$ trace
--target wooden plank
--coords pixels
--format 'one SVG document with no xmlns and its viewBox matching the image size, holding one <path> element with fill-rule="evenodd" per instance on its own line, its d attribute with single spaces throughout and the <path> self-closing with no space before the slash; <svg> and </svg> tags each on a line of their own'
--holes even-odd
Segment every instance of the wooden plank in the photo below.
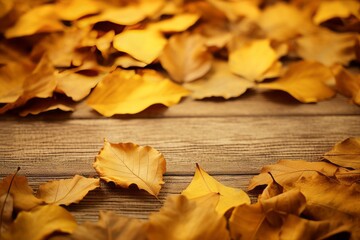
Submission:
<svg viewBox="0 0 360 240">
<path fill-rule="evenodd" d="M 276 116 L 272 117 L 239 117 L 217 118 L 186 118 L 140 119 L 125 120 L 111 119 L 55 121 L 0 121 L 0 174 L 10 174 L 20 165 L 25 174 L 51 176 L 82 174 L 87 176 L 96 174 L 92 166 L 94 158 L 103 145 L 103 139 L 107 138 L 110 142 L 133 142 L 143 145 L 149 145 L 154 147 L 164 154 L 167 161 L 167 175 L 192 175 L 196 161 L 211 174 L 253 174 L 258 172 L 263 165 L 273 163 L 280 159 L 296 159 L 317 160 L 337 142 L 347 137 L 360 135 L 360 118 L 356 116 L 295 116 L 290 117 Z"/>
</svg>

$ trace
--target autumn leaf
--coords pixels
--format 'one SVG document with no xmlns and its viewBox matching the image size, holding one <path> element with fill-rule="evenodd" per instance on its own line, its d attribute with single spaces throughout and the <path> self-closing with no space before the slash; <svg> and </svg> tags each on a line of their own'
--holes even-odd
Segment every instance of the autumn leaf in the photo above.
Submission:
<svg viewBox="0 0 360 240">
<path fill-rule="evenodd" d="M 324 154 L 324 158 L 337 165 L 349 168 L 358 169 L 360 170 L 360 138 L 355 137 L 351 137 L 344 140 L 336 144 L 331 150 Z"/>
<path fill-rule="evenodd" d="M 99 221 L 96 223 L 85 222 L 84 224 L 80 225 L 76 228 L 74 232 L 71 236 L 71 239 L 78 240 L 99 240 L 116 239 L 139 240 L 145 240 L 146 236 L 147 224 L 143 221 L 136 219 L 129 218 L 117 215 L 111 212 L 100 211 L 99 217 Z"/>
<path fill-rule="evenodd" d="M 224 13 L 229 20 L 235 22 L 241 18 L 241 17 L 245 17 L 249 19 L 254 20 L 258 18 L 260 14 L 260 10 L 259 9 L 254 1 L 229 1 L 213 0 L 209 0 L 209 2 L 215 6 Z"/>
<path fill-rule="evenodd" d="M 65 0 L 61 1 L 57 1 L 55 7 L 57 12 L 60 18 L 64 20 L 71 21 L 76 20 L 87 15 L 90 15 L 98 13 L 102 10 L 103 6 L 101 6 L 101 2 L 94 0 L 74 0 L 70 1 Z"/>
<path fill-rule="evenodd" d="M 149 218 L 148 240 L 166 239 L 189 240 L 223 240 L 230 239 L 229 234 L 226 228 L 226 222 L 225 218 L 216 212 L 206 204 L 202 205 L 198 204 L 194 201 L 189 201 L 184 195 L 172 195 L 174 196 L 169 196 L 163 206 L 158 213 L 152 213 Z"/>
<path fill-rule="evenodd" d="M 8 232 L 4 232 L 3 238 L 4 240 L 17 239 L 25 239 L 40 240 L 44 239 L 53 233 L 56 232 L 70 233 L 73 232 L 77 225 L 75 220 L 72 215 L 63 208 L 55 205 L 48 205 L 44 206 L 38 207 L 29 212 L 24 211 L 20 212 L 15 220 L 10 227 Z"/>
<path fill-rule="evenodd" d="M 268 184 L 264 190 L 262 192 L 260 196 L 259 194 L 259 200 L 262 200 L 269 199 L 283 193 L 284 192 L 284 188 L 276 181 L 271 172 L 268 172 L 269 176 L 272 178 L 272 182 Z"/>
<path fill-rule="evenodd" d="M 321 1 L 321 2 L 313 19 L 316 24 L 320 24 L 321 23 L 334 18 L 346 18 L 351 16 L 352 15 L 358 17 L 356 18 L 360 18 L 360 14 L 359 12 L 360 8 L 360 4 L 358 1 L 354 0 L 348 0 L 345 2 L 340 0 L 335 0 L 333 1 Z"/>
<path fill-rule="evenodd" d="M 91 178 L 86 178 L 79 175 L 75 175 L 72 179 L 65 179 L 54 181 L 49 182 L 40 185 L 37 194 L 38 198 L 42 200 L 48 204 L 63 205 L 69 205 L 73 203 L 77 203 L 83 199 L 89 191 L 93 190 L 101 185 L 100 184 L 99 179 Z"/>
<path fill-rule="evenodd" d="M 183 190 L 181 194 L 187 197 L 188 199 L 198 201 L 199 205 L 205 201 L 209 201 L 214 203 L 215 209 L 219 214 L 223 214 L 231 208 L 245 203 L 250 204 L 250 199 L 246 193 L 240 189 L 233 188 L 225 186 L 212 177 L 202 169 L 200 167 L 197 163 L 196 166 L 196 171 L 194 176 L 191 182 L 185 190 Z"/>
<path fill-rule="evenodd" d="M 335 76 L 336 84 L 336 90 L 340 93 L 347 97 L 350 97 L 355 104 L 360 105 L 360 74 L 353 74 L 341 66 L 337 65 L 339 66 L 334 67 L 333 70 Z"/>
<path fill-rule="evenodd" d="M 162 154 L 149 146 L 142 146 L 132 143 L 121 143 L 115 144 L 104 140 L 104 146 L 96 157 L 96 159 L 93 166 L 102 179 L 108 182 L 113 182 L 121 187 L 128 188 L 131 184 L 135 184 L 138 188 L 146 191 L 152 195 L 157 196 L 159 192 L 163 183 L 164 185 L 163 176 L 166 170 L 166 163 Z"/>
<path fill-rule="evenodd" d="M 210 53 L 206 50 L 204 39 L 200 35 L 196 34 L 183 33 L 179 35 L 173 35 L 169 40 L 162 53 L 159 58 L 160 62 L 163 67 L 169 74 L 174 81 L 179 82 L 189 82 L 199 78 L 203 76 L 210 70 L 212 57 Z"/>
<path fill-rule="evenodd" d="M 6 194 L 1 195 L 0 198 L 0 207 L 1 211 L 0 222 L 0 240 L 2 235 L 2 234 L 7 231 L 13 220 L 12 218 L 13 214 L 14 207 L 13 198 L 10 194 L 4 193 Z"/>
<path fill-rule="evenodd" d="M 181 98 L 188 95 L 189 91 L 166 79 L 155 81 L 151 79 L 147 79 L 137 74 L 133 71 L 119 70 L 115 70 L 115 71 L 106 76 L 95 88 L 87 100 L 87 104 L 103 115 L 109 117 L 115 114 L 131 114 L 139 112 L 154 104 L 162 104 L 166 106 L 171 106 L 179 102 Z"/>
<path fill-rule="evenodd" d="M 54 97 L 52 98 L 48 98 L 44 99 L 36 98 L 31 100 L 24 106 L 19 110 L 19 114 L 21 117 L 25 117 L 31 114 L 32 115 L 37 115 L 41 113 L 47 112 L 55 110 L 60 110 L 66 112 L 72 112 L 75 110 L 73 102 L 69 102 L 67 99 L 63 99 L 58 97 Z"/>
<path fill-rule="evenodd" d="M 326 67 L 319 63 L 315 62 L 301 61 L 290 65 L 288 69 L 282 77 L 275 81 L 268 83 L 264 83 L 258 84 L 258 87 L 264 89 L 282 90 L 288 93 L 301 102 L 306 103 L 316 102 L 327 99 L 331 98 L 336 94 L 331 88 L 326 85 L 326 81 L 332 79 L 332 74 L 330 70 Z"/>
<path fill-rule="evenodd" d="M 160 21 L 154 23 L 150 23 L 147 28 L 151 30 L 163 32 L 167 33 L 176 32 L 182 32 L 186 30 L 193 25 L 199 20 L 200 16 L 199 14 L 189 13 L 181 13 L 183 14 L 178 14 L 174 16 L 171 18 Z"/>
</svg>

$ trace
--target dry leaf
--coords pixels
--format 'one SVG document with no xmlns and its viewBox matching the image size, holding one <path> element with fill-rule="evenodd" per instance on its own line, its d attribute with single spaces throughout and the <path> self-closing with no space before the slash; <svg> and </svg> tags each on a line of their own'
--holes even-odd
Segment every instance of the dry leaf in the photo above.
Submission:
<svg viewBox="0 0 360 240">
<path fill-rule="evenodd" d="M 260 196 L 259 194 L 259 200 L 264 200 L 269 199 L 278 195 L 284 192 L 284 188 L 276 181 L 271 172 L 268 172 L 268 173 L 272 179 L 272 182 L 266 186 L 266 187 L 261 194 Z"/>
<path fill-rule="evenodd" d="M 29 185 L 27 180 L 26 177 L 22 176 L 15 176 L 12 184 L 10 190 L 10 194 L 12 195 L 14 202 L 14 208 L 20 210 L 29 210 L 43 203 L 43 201 L 37 198 L 33 195 L 33 191 Z M 0 196 L 7 193 L 12 179 L 14 175 L 10 175 L 6 177 L 0 182 Z"/>
<path fill-rule="evenodd" d="M 101 3 L 100 1 L 92 0 L 60 0 L 62 1 L 57 1 L 55 6 L 58 14 L 60 18 L 64 20 L 71 21 L 76 20 L 87 15 L 90 15 L 95 14 L 100 12 L 102 8 Z"/>
<path fill-rule="evenodd" d="M 163 52 L 160 56 L 160 60 L 161 64 L 173 79 L 178 82 L 189 82 L 199 78 L 203 76 L 210 70 L 211 66 L 211 54 L 207 50 L 205 46 L 205 41 L 199 34 L 195 34 L 184 33 L 180 35 L 174 35 L 169 39 L 168 43 L 165 47 Z"/>
<path fill-rule="evenodd" d="M 203 99 L 209 97 L 222 97 L 226 99 L 237 97 L 241 95 L 246 92 L 246 90 L 253 87 L 255 83 L 242 78 L 235 75 L 230 72 L 227 62 L 221 61 L 214 61 L 212 70 L 203 78 L 192 82 L 186 83 L 182 86 L 192 91 L 191 97 L 195 99 Z"/>
<path fill-rule="evenodd" d="M 182 32 L 186 30 L 193 25 L 199 20 L 200 16 L 199 14 L 187 13 L 184 13 L 173 16 L 174 17 L 153 23 L 152 23 L 148 25 L 148 29 L 167 33 L 176 32 Z"/>
<path fill-rule="evenodd" d="M 321 2 L 317 11 L 313 19 L 316 24 L 319 24 L 328 20 L 335 18 L 346 18 L 351 16 L 352 15 L 358 17 L 356 18 L 360 18 L 360 3 L 356 0 L 345 0 L 347 1 L 339 0 L 336 0 L 332 1 L 321 1 Z"/>
<path fill-rule="evenodd" d="M 71 239 L 78 240 L 106 240 L 111 239 L 142 240 L 146 240 L 146 236 L 147 224 L 141 220 L 128 218 L 127 217 L 119 216 L 111 212 L 106 212 L 100 211 L 99 219 L 100 220 L 96 223 L 85 222 L 84 224 L 78 226 L 77 228 L 71 236 Z"/>
<path fill-rule="evenodd" d="M 208 1 L 222 11 L 230 21 L 237 21 L 239 18 L 244 17 L 248 19 L 254 20 L 258 18 L 260 14 L 260 10 L 259 10 L 255 1 L 230 1 L 212 0 L 208 0 Z"/>
<path fill-rule="evenodd" d="M 38 98 L 30 100 L 25 106 L 23 106 L 19 112 L 19 115 L 23 117 L 30 115 L 37 115 L 41 113 L 47 112 L 55 110 L 60 110 L 66 112 L 73 112 L 75 109 L 72 102 L 67 101 L 67 99 L 65 99 L 53 97 L 54 98 L 50 98 L 42 99 Z"/>
<path fill-rule="evenodd" d="M 113 182 L 122 187 L 127 188 L 132 184 L 137 185 L 139 189 L 143 189 L 156 197 L 159 193 L 163 183 L 164 185 L 163 176 L 166 170 L 166 163 L 162 154 L 149 146 L 140 146 L 133 143 L 117 143 L 119 144 L 110 143 L 105 140 L 104 142 L 104 146 L 96 157 L 96 159 L 93 166 L 102 179 L 108 182 Z"/>
<path fill-rule="evenodd" d="M 326 82 L 333 78 L 331 71 L 326 67 L 319 63 L 313 62 L 302 61 L 290 65 L 288 69 L 283 76 L 279 79 L 273 82 L 267 83 L 262 83 L 257 86 L 260 88 L 267 89 L 280 90 L 284 91 L 288 93 L 301 102 L 306 103 L 316 102 L 334 97 L 336 93 L 330 88 L 326 84 Z"/>
<path fill-rule="evenodd" d="M 113 42 L 114 48 L 120 51 L 124 52 L 128 54 L 136 59 L 148 64 L 152 63 L 159 56 L 167 42 L 166 38 L 160 33 L 156 31 L 150 30 L 144 29 L 146 30 L 128 30 L 121 33 L 115 36 Z M 146 39 L 146 41 L 143 40 Z"/>
<path fill-rule="evenodd" d="M 223 240 L 230 239 L 229 234 L 226 228 L 226 222 L 225 218 L 213 210 L 208 208 L 208 205 L 200 205 L 193 201 L 189 201 L 184 195 L 176 195 L 174 196 L 169 196 L 163 206 L 158 213 L 152 213 L 149 218 L 148 240 L 155 240 L 171 239 L 182 240 Z"/>
<path fill-rule="evenodd" d="M 232 72 L 252 81 L 262 81 L 266 72 L 276 63 L 279 63 L 281 67 L 281 63 L 277 61 L 278 56 L 274 49 L 271 47 L 269 39 L 265 39 L 261 40 L 256 40 L 246 43 L 239 48 L 229 54 L 229 67 Z M 272 77 L 279 76 L 280 72 L 278 74 Z"/>
<path fill-rule="evenodd" d="M 335 76 L 336 82 L 336 90 L 345 96 L 352 98 L 352 101 L 358 105 L 360 105 L 360 74 L 353 74 L 341 66 L 336 66 L 333 70 Z"/>
<path fill-rule="evenodd" d="M 0 207 L 1 211 L 0 222 L 0 239 L 4 232 L 8 231 L 8 229 L 13 220 L 13 210 L 14 208 L 13 197 L 9 194 L 6 193 L 0 196 Z"/>
<path fill-rule="evenodd" d="M 324 158 L 337 165 L 349 168 L 358 169 L 360 169 L 360 138 L 352 137 L 344 140 L 336 144 L 331 150 L 326 153 L 325 152 Z"/>
<path fill-rule="evenodd" d="M 133 71 L 116 70 L 104 78 L 95 88 L 87 100 L 88 105 L 103 115 L 109 117 L 115 114 L 131 114 L 139 112 L 154 104 L 162 104 L 166 106 L 171 106 L 179 102 L 181 98 L 188 95 L 189 91 L 174 83 L 167 79 L 156 81 L 144 78 Z"/>
<path fill-rule="evenodd" d="M 128 55 L 123 55 L 116 58 L 113 64 L 113 66 L 121 66 L 122 68 L 139 67 L 143 68 L 144 67 L 148 65 L 148 64 L 145 63 L 137 60 L 132 57 Z"/>
<path fill-rule="evenodd" d="M 189 199 L 198 201 L 198 204 L 208 201 L 213 202 L 215 206 L 215 210 L 220 214 L 224 214 L 228 210 L 233 207 L 243 204 L 250 204 L 250 198 L 245 192 L 240 189 L 233 188 L 225 186 L 212 177 L 202 169 L 196 163 L 196 171 L 194 176 L 191 182 L 185 190 L 181 194 L 185 196 Z"/>
<path fill-rule="evenodd" d="M 55 232 L 60 232 L 69 233 L 73 232 L 77 225 L 75 220 L 72 215 L 63 208 L 55 205 L 48 205 L 46 206 L 38 207 L 29 212 L 24 211 L 20 212 L 15 220 L 11 226 L 10 225 L 9 231 L 4 234 L 4 240 L 17 239 L 23 239 L 40 240 L 45 239 L 50 235 Z"/>
<path fill-rule="evenodd" d="M 71 179 L 65 179 L 54 181 L 49 182 L 40 185 L 37 194 L 39 199 L 41 199 L 48 204 L 63 205 L 69 205 L 73 203 L 78 203 L 86 196 L 88 192 L 95 189 L 99 187 L 100 185 L 99 179 L 91 178 L 87 178 L 77 175 L 76 175 Z"/>
</svg>

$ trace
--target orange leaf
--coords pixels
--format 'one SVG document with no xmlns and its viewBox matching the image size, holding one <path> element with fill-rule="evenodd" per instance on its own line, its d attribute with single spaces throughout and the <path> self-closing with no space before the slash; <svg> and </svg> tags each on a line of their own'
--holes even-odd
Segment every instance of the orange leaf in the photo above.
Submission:
<svg viewBox="0 0 360 240">
<path fill-rule="evenodd" d="M 325 153 L 324 158 L 335 164 L 341 166 L 360 170 L 360 138 L 351 137 L 344 140 L 336 144 L 329 152 Z"/>
<path fill-rule="evenodd" d="M 186 30 L 193 25 L 199 20 L 200 16 L 201 15 L 190 13 L 183 13 L 173 16 L 172 18 L 164 20 L 149 24 L 148 29 L 164 32 L 182 32 Z"/>
<path fill-rule="evenodd" d="M 335 18 L 345 18 L 349 17 L 353 15 L 360 19 L 360 3 L 356 0 L 349 0 L 345 1 L 341 0 L 336 0 L 332 1 L 323 1 L 321 2 L 317 11 L 313 19 L 316 24 L 319 24 L 328 20 Z"/>
<path fill-rule="evenodd" d="M 333 71 L 335 75 L 336 83 L 336 87 L 337 91 L 346 96 L 352 98 L 352 101 L 358 105 L 360 105 L 360 74 L 353 74 L 348 71 L 341 66 L 336 66 Z"/>
</svg>

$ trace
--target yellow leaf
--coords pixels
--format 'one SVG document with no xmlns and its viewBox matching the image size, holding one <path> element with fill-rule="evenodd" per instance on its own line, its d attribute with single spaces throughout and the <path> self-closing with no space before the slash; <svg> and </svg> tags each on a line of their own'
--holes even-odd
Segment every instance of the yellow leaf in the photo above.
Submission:
<svg viewBox="0 0 360 240">
<path fill-rule="evenodd" d="M 358 105 L 360 105 L 360 74 L 354 74 L 348 71 L 341 66 L 336 66 L 333 70 L 335 77 L 336 83 L 336 87 L 337 91 L 344 95 L 344 96 L 351 97 L 353 102 L 357 104 Z"/>
<path fill-rule="evenodd" d="M 179 102 L 181 98 L 188 95 L 189 91 L 175 84 L 167 79 L 156 81 L 144 78 L 133 71 L 116 70 L 104 78 L 96 87 L 87 100 L 87 104 L 103 115 L 109 117 L 115 114 L 133 114 L 141 111 L 154 104 L 160 103 L 166 106 L 171 106 Z"/>
<path fill-rule="evenodd" d="M 36 7 L 28 11 L 20 17 L 17 21 L 15 25 L 9 28 L 5 32 L 5 38 L 11 38 L 20 37 L 32 35 L 37 33 L 52 32 L 63 30 L 64 27 L 59 20 L 55 10 L 54 5 L 47 4 L 40 6 Z M 43 20 L 46 19 L 46 21 Z"/>
<path fill-rule="evenodd" d="M 182 240 L 225 240 L 229 239 L 229 234 L 226 228 L 226 221 L 224 217 L 217 213 L 212 209 L 207 207 L 207 205 L 200 205 L 193 201 L 189 201 L 184 195 L 176 195 L 172 196 L 169 196 L 163 206 L 158 213 L 152 213 L 149 218 L 148 240 L 163 240 L 167 239 Z"/>
<path fill-rule="evenodd" d="M 77 228 L 71 236 L 71 239 L 78 240 L 103 240 L 110 239 L 143 240 L 147 240 L 146 236 L 147 224 L 139 219 L 135 219 L 119 216 L 111 212 L 100 211 L 99 221 L 96 223 L 85 222 L 84 224 L 78 226 Z"/>
<path fill-rule="evenodd" d="M 207 0 L 224 13 L 229 20 L 234 22 L 240 18 L 240 17 L 244 17 L 249 19 L 254 20 L 258 18 L 260 14 L 260 11 L 256 5 L 255 1 L 231 1 L 211 0 Z"/>
<path fill-rule="evenodd" d="M 213 65 L 213 69 L 203 78 L 192 82 L 186 83 L 182 86 L 192 91 L 191 97 L 195 99 L 201 99 L 209 97 L 222 97 L 226 99 L 237 97 L 243 94 L 248 89 L 253 87 L 255 83 L 242 78 L 235 75 L 230 72 L 228 65 L 225 61 L 214 61 Z"/>
<path fill-rule="evenodd" d="M 71 112 L 75 110 L 74 105 L 72 102 L 67 101 L 67 99 L 65 99 L 58 97 L 53 97 L 55 98 L 51 98 L 41 99 L 39 98 L 33 99 L 26 104 L 22 107 L 19 113 L 20 116 L 24 117 L 30 114 L 32 115 L 36 115 L 41 113 L 55 110 L 59 110 L 67 112 Z"/>
<path fill-rule="evenodd" d="M 13 213 L 14 207 L 13 198 L 11 195 L 11 194 L 4 193 L 4 194 L 0 196 L 0 207 L 1 211 L 0 224 L 0 240 L 2 235 L 2 234 L 7 231 L 8 231 L 8 229 L 13 220 Z"/>
<path fill-rule="evenodd" d="M 335 18 L 345 18 L 349 17 L 353 15 L 360 19 L 360 3 L 356 0 L 349 0 L 345 1 L 341 0 L 337 0 L 333 1 L 323 1 L 321 2 L 317 11 L 313 19 L 316 24 L 319 24 L 328 20 Z"/>
<path fill-rule="evenodd" d="M 46 206 L 38 207 L 33 210 L 29 212 L 24 211 L 20 212 L 8 231 L 3 236 L 5 240 L 20 239 L 42 240 L 45 239 L 54 232 L 58 232 L 69 233 L 73 232 L 77 225 L 75 220 L 72 215 L 63 208 L 55 205 L 48 205 Z"/>
<path fill-rule="evenodd" d="M 270 44 L 270 39 L 264 39 L 262 40 L 254 40 L 250 42 L 245 44 L 236 50 L 230 53 L 229 58 L 229 65 L 231 72 L 232 72 L 245 78 L 252 81 L 260 81 L 264 79 L 263 76 L 274 64 L 278 58 L 277 54 Z"/>
<path fill-rule="evenodd" d="M 358 169 L 360 169 L 360 138 L 352 137 L 344 140 L 336 144 L 329 152 L 325 153 L 324 158 L 337 165 L 349 168 Z"/>
<path fill-rule="evenodd" d="M 167 33 L 168 32 L 182 32 L 186 30 L 193 25 L 199 20 L 200 16 L 199 14 L 187 13 L 182 13 L 177 15 L 176 15 L 169 19 L 164 20 L 149 24 L 148 29 Z"/>
<path fill-rule="evenodd" d="M 12 1 L 5 0 L 1 0 L 0 3 L 0 18 L 4 17 L 4 16 L 10 12 L 14 5 L 14 2 Z"/>
<path fill-rule="evenodd" d="M 56 2 L 56 5 L 55 5 L 57 13 L 58 13 L 60 18 L 64 20 L 71 21 L 76 20 L 87 15 L 90 15 L 95 14 L 100 12 L 102 8 L 101 3 L 100 1 L 92 0 L 63 0 Z"/>
<path fill-rule="evenodd" d="M 352 60 L 356 59 L 354 48 L 355 48 L 356 39 L 353 34 L 343 33 L 337 33 L 323 29 L 316 32 L 312 34 L 301 37 L 296 40 L 296 53 L 301 57 L 306 60 L 310 60 L 317 61 L 327 66 L 330 66 L 337 63 L 341 64 L 346 65 Z"/>
<path fill-rule="evenodd" d="M 37 193 L 38 197 L 48 204 L 63 205 L 69 205 L 73 203 L 77 203 L 83 199 L 89 191 L 93 190 L 100 186 L 99 179 L 91 178 L 86 178 L 79 175 L 75 175 L 72 179 L 53 181 L 40 185 Z"/>
<path fill-rule="evenodd" d="M 163 52 L 160 56 L 160 60 L 161 64 L 170 75 L 172 79 L 178 82 L 189 82 L 199 78 L 203 76 L 210 70 L 212 57 L 210 53 L 206 49 L 204 40 L 201 36 L 197 34 L 184 33 L 180 35 L 175 35 L 170 38 L 168 43 L 165 47 Z"/>
<path fill-rule="evenodd" d="M 148 64 L 152 63 L 156 59 L 157 59 L 167 42 L 166 38 L 163 37 L 161 33 L 155 31 L 144 29 L 146 30 L 128 30 L 121 33 L 115 36 L 113 42 L 114 48 L 120 51 L 127 53 L 136 59 Z M 146 41 L 143 40 L 146 39 Z"/>
<path fill-rule="evenodd" d="M 144 67 L 149 64 L 146 63 L 139 61 L 128 55 L 123 55 L 116 58 L 113 64 L 113 66 L 121 66 L 122 68 L 139 67 L 143 68 Z"/>
<path fill-rule="evenodd" d="M 196 171 L 193 179 L 189 185 L 181 194 L 185 196 L 189 199 L 198 201 L 200 203 L 206 201 L 214 202 L 215 206 L 215 210 L 220 214 L 224 214 L 228 210 L 231 208 L 245 203 L 250 204 L 250 198 L 243 190 L 229 187 L 223 185 L 208 174 L 196 164 Z"/>
<path fill-rule="evenodd" d="M 93 166 L 103 180 L 109 182 L 111 181 L 120 186 L 126 188 L 133 184 L 155 196 L 158 196 L 162 184 L 164 184 L 163 175 L 166 170 L 166 163 L 162 154 L 149 146 L 140 146 L 133 143 L 117 143 L 119 144 L 110 143 L 105 140 L 104 142 L 104 146 L 96 157 L 96 159 Z"/>
<path fill-rule="evenodd" d="M 43 201 L 37 198 L 33 195 L 33 191 L 29 185 L 27 180 L 26 177 L 22 176 L 15 176 L 12 184 L 10 189 L 10 193 L 12 196 L 14 200 L 14 207 L 15 209 L 24 210 L 29 210 L 43 203 Z M 12 179 L 14 175 L 10 175 L 6 177 L 0 182 L 0 196 L 7 193 Z"/>
<path fill-rule="evenodd" d="M 302 61 L 290 65 L 284 76 L 277 80 L 273 82 L 267 83 L 262 83 L 257 86 L 260 88 L 267 89 L 280 90 L 284 91 L 288 93 L 301 102 L 306 103 L 317 102 L 323 100 L 328 99 L 335 96 L 335 92 L 330 88 L 326 84 L 327 81 L 333 78 L 331 71 L 326 67 L 319 63 L 313 62 Z"/>
</svg>

